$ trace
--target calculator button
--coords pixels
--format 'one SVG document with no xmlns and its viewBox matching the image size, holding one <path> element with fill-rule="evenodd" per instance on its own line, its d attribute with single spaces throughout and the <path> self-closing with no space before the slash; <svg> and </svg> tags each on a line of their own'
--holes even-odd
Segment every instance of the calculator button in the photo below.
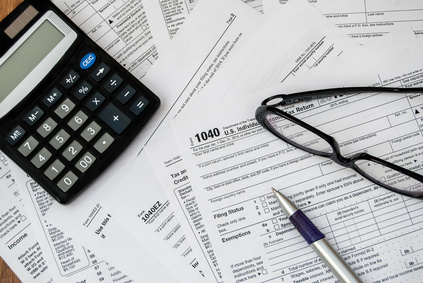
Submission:
<svg viewBox="0 0 423 283">
<path fill-rule="evenodd" d="M 47 148 L 42 148 L 31 160 L 32 163 L 38 168 L 42 167 L 51 157 L 52 156 L 51 152 L 46 149 Z"/>
<path fill-rule="evenodd" d="M 93 86 L 87 82 L 85 81 L 84 81 L 75 89 L 73 93 L 75 97 L 79 100 L 81 100 L 92 90 Z"/>
<path fill-rule="evenodd" d="M 67 75 L 63 78 L 61 82 L 62 86 L 68 89 L 72 86 L 73 86 L 75 82 L 79 79 L 80 76 L 76 71 L 72 70 L 70 71 L 69 71 Z"/>
<path fill-rule="evenodd" d="M 103 95 L 98 92 L 96 92 L 90 99 L 86 104 L 87 108 L 91 110 L 92 111 L 94 111 L 104 102 L 105 98 Z"/>
<path fill-rule="evenodd" d="M 110 71 L 110 67 L 105 64 L 106 63 L 102 63 L 91 73 L 91 77 L 97 82 L 100 82 L 109 72 Z"/>
<path fill-rule="evenodd" d="M 115 74 L 110 77 L 110 79 L 102 86 L 110 93 L 112 93 L 122 84 L 123 80 L 119 75 Z"/>
<path fill-rule="evenodd" d="M 79 152 L 83 149 L 83 147 L 79 142 L 75 141 L 73 141 L 64 151 L 62 154 L 68 161 L 70 161 L 77 156 Z"/>
<path fill-rule="evenodd" d="M 81 134 L 82 137 L 88 142 L 89 142 L 100 132 L 101 128 L 97 123 L 93 121 L 87 127 Z"/>
<path fill-rule="evenodd" d="M 137 116 L 141 114 L 141 113 L 147 106 L 149 102 L 149 101 L 142 96 L 138 98 L 129 109 L 133 114 L 137 115 Z"/>
<path fill-rule="evenodd" d="M 75 165 L 76 168 L 83 173 L 84 173 L 92 166 L 96 159 L 90 152 L 85 153 Z"/>
<path fill-rule="evenodd" d="M 53 119 L 49 117 L 37 130 L 38 133 L 44 138 L 45 138 L 55 129 L 58 124 Z"/>
<path fill-rule="evenodd" d="M 45 105 L 50 108 L 51 107 L 61 98 L 63 94 L 57 88 L 53 88 L 43 99 L 44 100 L 42 100 Z"/>
<path fill-rule="evenodd" d="M 68 122 L 69 127 L 70 127 L 75 131 L 78 129 L 87 121 L 88 117 L 83 111 L 78 111 L 75 116 Z"/>
<path fill-rule="evenodd" d="M 102 153 L 107 150 L 109 146 L 113 143 L 114 139 L 110 134 L 106 133 L 94 144 L 94 148 L 100 153 Z"/>
<path fill-rule="evenodd" d="M 133 87 L 128 85 L 118 94 L 116 98 L 120 103 L 125 104 L 131 99 L 136 92 L 136 91 Z"/>
<path fill-rule="evenodd" d="M 37 106 L 35 106 L 25 117 L 24 119 L 27 123 L 28 125 L 32 126 L 44 115 L 44 111 L 40 108 Z"/>
<path fill-rule="evenodd" d="M 50 145 L 54 147 L 57 151 L 70 137 L 70 135 L 63 129 L 62 129 L 49 141 Z"/>
<path fill-rule="evenodd" d="M 11 145 L 15 145 L 26 133 L 26 132 L 22 127 L 18 125 L 7 135 L 6 139 Z"/>
<path fill-rule="evenodd" d="M 75 106 L 75 105 L 71 100 L 67 98 L 64 102 L 59 105 L 55 111 L 56 114 L 62 119 L 66 117 L 73 109 Z"/>
<path fill-rule="evenodd" d="M 81 59 L 80 64 L 80 68 L 84 70 L 91 68 L 94 64 L 96 60 L 96 55 L 93 53 L 88 53 Z"/>
<path fill-rule="evenodd" d="M 67 192 L 76 182 L 78 179 L 78 177 L 71 171 L 69 171 L 57 184 L 57 185 L 63 192 Z"/>
<path fill-rule="evenodd" d="M 32 136 L 30 136 L 18 149 L 19 152 L 25 157 L 26 157 L 38 146 L 39 142 Z"/>
<path fill-rule="evenodd" d="M 99 115 L 100 119 L 113 129 L 117 134 L 121 134 L 129 125 L 131 123 L 131 119 L 127 116 L 113 104 L 108 104 L 100 113 Z"/>
<path fill-rule="evenodd" d="M 55 179 L 63 170 L 65 167 L 65 165 L 59 160 L 55 160 L 44 172 L 45 175 L 51 180 Z"/>
</svg>

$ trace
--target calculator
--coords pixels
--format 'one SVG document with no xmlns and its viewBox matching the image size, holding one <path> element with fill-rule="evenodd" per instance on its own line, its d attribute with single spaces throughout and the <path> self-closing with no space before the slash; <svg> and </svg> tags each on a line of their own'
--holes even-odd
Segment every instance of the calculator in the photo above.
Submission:
<svg viewBox="0 0 423 283">
<path fill-rule="evenodd" d="M 65 204 L 71 201 L 85 189 L 111 165 L 140 132 L 159 108 L 160 99 L 136 78 L 102 49 L 50 2 L 45 0 L 26 0 L 7 16 L 0 24 L 0 149 L 59 202 Z"/>
</svg>

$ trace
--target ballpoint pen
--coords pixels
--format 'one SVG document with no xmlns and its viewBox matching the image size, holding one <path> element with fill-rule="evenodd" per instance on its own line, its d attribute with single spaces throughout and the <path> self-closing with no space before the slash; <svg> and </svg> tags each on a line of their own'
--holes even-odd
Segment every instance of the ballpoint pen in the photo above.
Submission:
<svg viewBox="0 0 423 283">
<path fill-rule="evenodd" d="M 318 255 L 326 264 L 341 282 L 362 282 L 354 272 L 349 267 L 332 247 L 328 243 L 325 239 L 325 235 L 318 230 L 318 229 L 304 213 L 299 209 L 287 198 L 283 194 L 272 188 L 273 191 L 282 209 L 302 236 Z"/>
</svg>

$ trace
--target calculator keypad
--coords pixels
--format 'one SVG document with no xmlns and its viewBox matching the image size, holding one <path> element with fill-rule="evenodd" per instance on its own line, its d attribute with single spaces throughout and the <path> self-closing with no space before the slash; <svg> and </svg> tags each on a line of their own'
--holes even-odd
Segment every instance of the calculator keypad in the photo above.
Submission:
<svg viewBox="0 0 423 283">
<path fill-rule="evenodd" d="M 116 143 L 116 138 L 125 133 L 134 121 L 151 102 L 129 82 L 125 80 L 125 75 L 116 70 L 104 62 L 100 62 L 101 58 L 90 52 L 84 58 L 84 68 L 75 67 L 64 71 L 53 85 L 46 90 L 23 117 L 7 135 L 6 140 L 21 156 L 25 158 L 49 180 L 55 184 L 63 193 L 67 192 L 80 181 L 84 174 L 90 174 L 90 169 L 100 162 L 111 146 Z"/>
</svg>

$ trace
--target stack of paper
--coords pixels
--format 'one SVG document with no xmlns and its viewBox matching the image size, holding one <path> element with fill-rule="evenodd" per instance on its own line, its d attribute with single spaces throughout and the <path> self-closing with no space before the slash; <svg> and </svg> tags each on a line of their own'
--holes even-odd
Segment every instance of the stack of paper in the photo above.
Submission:
<svg viewBox="0 0 423 283">
<path fill-rule="evenodd" d="M 356 86 L 379 86 L 412 87 L 423 86 L 423 41 L 423 2 L 417 0 L 401 1 L 292 1 L 258 0 L 138 1 L 134 0 L 110 2 L 53 0 L 61 9 L 90 36 L 161 98 L 162 106 L 152 121 L 120 159 L 83 194 L 68 206 L 60 205 L 2 155 L 0 230 L 0 254 L 24 282 L 333 282 L 337 279 L 301 237 L 280 209 L 270 188 L 275 187 L 292 199 L 325 234 L 329 242 L 364 282 L 421 282 L 423 268 L 422 243 L 423 204 L 421 200 L 403 196 L 379 187 L 351 170 L 287 145 L 263 129 L 253 115 L 263 99 L 275 94 L 333 87 Z M 423 173 L 423 97 L 421 93 L 411 95 L 370 93 L 351 95 L 301 103 L 285 110 L 338 139 L 343 155 L 364 151 Z"/>
</svg>

